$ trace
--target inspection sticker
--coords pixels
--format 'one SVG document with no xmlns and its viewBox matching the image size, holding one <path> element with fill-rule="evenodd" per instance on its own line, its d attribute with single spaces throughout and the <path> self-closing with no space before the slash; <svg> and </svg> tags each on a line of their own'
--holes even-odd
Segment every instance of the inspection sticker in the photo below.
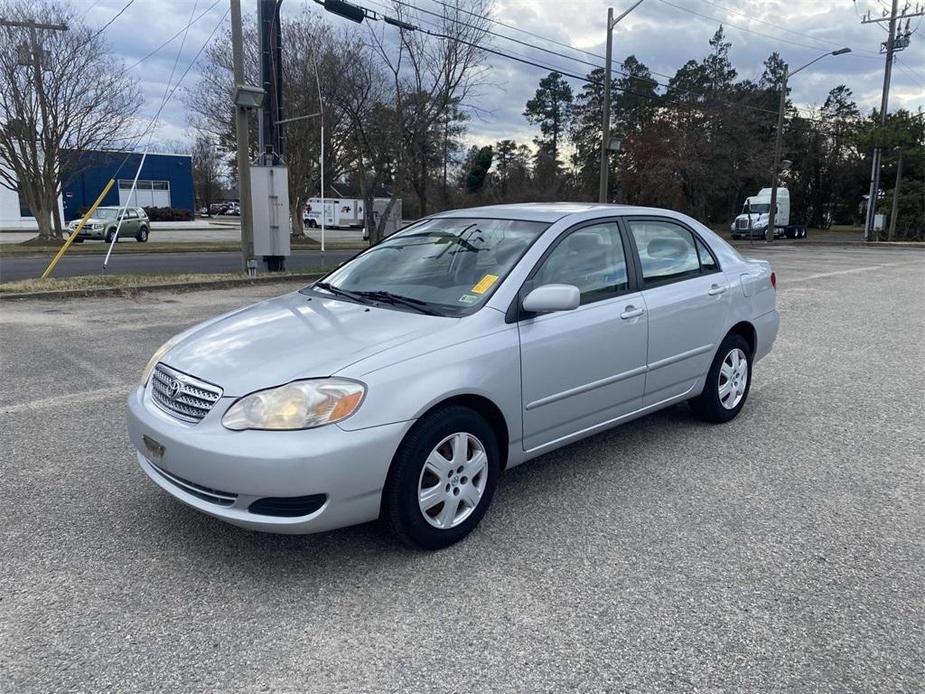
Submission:
<svg viewBox="0 0 925 694">
<path fill-rule="evenodd" d="M 464 294 L 457 300 L 461 303 L 471 304 L 476 302 L 479 298 L 477 296 L 470 294 Z"/>
<path fill-rule="evenodd" d="M 470 291 L 476 294 L 483 294 L 498 280 L 498 276 L 490 274 L 485 274 L 478 283 L 473 286 Z"/>
</svg>

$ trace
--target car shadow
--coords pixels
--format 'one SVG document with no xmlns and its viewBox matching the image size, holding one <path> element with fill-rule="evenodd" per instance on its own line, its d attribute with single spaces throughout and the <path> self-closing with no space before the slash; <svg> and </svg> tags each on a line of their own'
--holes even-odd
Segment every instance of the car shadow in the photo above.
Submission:
<svg viewBox="0 0 925 694">
<path fill-rule="evenodd" d="M 172 552 L 184 553 L 191 562 L 210 564 L 213 571 L 225 573 L 232 564 L 236 573 L 243 571 L 262 580 L 272 580 L 281 576 L 306 578 L 333 570 L 362 570 L 386 576 L 398 565 L 428 563 L 435 554 L 406 547 L 393 538 L 377 522 L 309 535 L 283 535 L 258 532 L 236 527 L 190 508 L 153 489 L 150 505 L 145 512 L 148 532 L 158 534 L 156 545 L 169 545 Z M 644 466 L 638 454 L 655 436 L 680 435 L 683 430 L 709 426 L 694 419 L 687 407 L 682 405 L 668 408 L 539 457 L 504 473 L 490 511 L 475 532 L 466 540 L 438 553 L 442 557 L 469 557 L 483 552 L 505 534 L 505 525 L 528 514 L 537 514 L 537 524 L 547 512 L 536 507 L 535 495 L 579 484 L 582 477 L 617 466 L 627 473 Z M 607 456 L 599 455 L 604 448 Z"/>
</svg>

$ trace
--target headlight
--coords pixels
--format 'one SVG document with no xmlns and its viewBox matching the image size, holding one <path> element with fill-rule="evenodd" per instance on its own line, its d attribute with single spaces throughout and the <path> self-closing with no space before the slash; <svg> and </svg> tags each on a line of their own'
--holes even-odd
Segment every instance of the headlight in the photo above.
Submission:
<svg viewBox="0 0 925 694">
<path fill-rule="evenodd" d="M 179 341 L 183 334 L 182 333 L 173 337 L 158 348 L 152 356 L 145 367 L 142 376 L 141 385 L 146 385 L 155 366 L 168 351 Z"/>
<path fill-rule="evenodd" d="M 357 410 L 365 393 L 365 386 L 358 382 L 342 379 L 328 378 L 298 381 L 274 388 L 255 392 L 236 401 L 223 416 L 222 422 L 225 427 L 234 430 L 258 429 L 271 430 L 292 430 L 312 428 L 340 421 L 348 417 Z"/>
</svg>

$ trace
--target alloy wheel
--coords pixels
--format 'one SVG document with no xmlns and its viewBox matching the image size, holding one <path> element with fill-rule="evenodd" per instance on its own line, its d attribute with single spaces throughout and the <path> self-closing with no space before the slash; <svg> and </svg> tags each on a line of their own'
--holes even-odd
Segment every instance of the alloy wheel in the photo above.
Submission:
<svg viewBox="0 0 925 694">
<path fill-rule="evenodd" d="M 420 511 L 429 524 L 441 530 L 459 526 L 477 507 L 485 490 L 488 477 L 488 460 L 485 448 L 478 438 L 466 432 L 458 432 L 444 438 L 428 455 L 420 475 L 418 487 L 418 498 Z"/>
<path fill-rule="evenodd" d="M 741 401 L 745 393 L 749 376 L 748 360 L 744 352 L 739 348 L 735 348 L 726 355 L 719 372 L 718 385 L 719 401 L 726 410 L 733 410 Z"/>
</svg>

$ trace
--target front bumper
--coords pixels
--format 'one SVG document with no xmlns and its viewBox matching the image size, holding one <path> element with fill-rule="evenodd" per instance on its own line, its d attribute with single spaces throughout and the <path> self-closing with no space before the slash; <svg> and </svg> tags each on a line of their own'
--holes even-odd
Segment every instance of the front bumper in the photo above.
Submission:
<svg viewBox="0 0 925 694">
<path fill-rule="evenodd" d="M 195 424 L 180 422 L 152 404 L 149 390 L 138 386 L 128 397 L 128 430 L 141 469 L 166 492 L 191 507 L 236 525 L 259 531 L 296 534 L 317 532 L 370 521 L 378 518 L 382 491 L 395 451 L 412 422 L 402 422 L 352 431 L 333 425 L 301 431 L 230 431 L 221 426 L 221 417 L 235 398 L 222 398 L 202 421 Z M 250 511 L 249 506 L 258 499 L 269 497 L 300 497 L 322 494 L 326 497 L 322 506 L 307 515 L 293 517 L 261 514 Z"/>
</svg>

